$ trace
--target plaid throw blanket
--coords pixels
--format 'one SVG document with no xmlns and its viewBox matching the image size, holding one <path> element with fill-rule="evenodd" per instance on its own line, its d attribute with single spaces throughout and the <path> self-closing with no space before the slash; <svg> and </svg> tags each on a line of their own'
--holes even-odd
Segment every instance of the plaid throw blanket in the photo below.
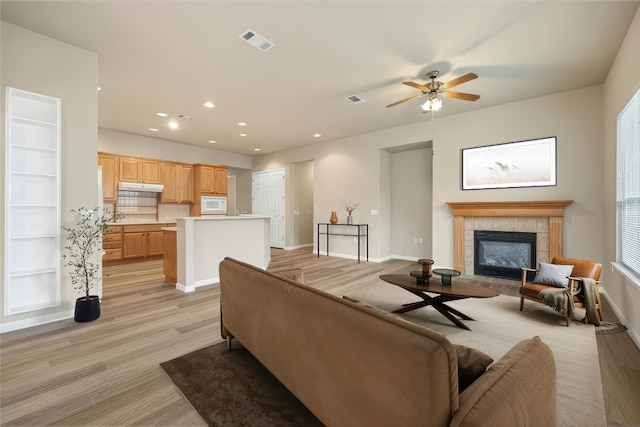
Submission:
<svg viewBox="0 0 640 427">
<path fill-rule="evenodd" d="M 545 304 L 566 317 L 585 323 L 589 323 L 600 326 L 600 322 L 596 307 L 596 280 L 589 278 L 582 278 L 580 282 L 576 280 L 572 294 L 568 288 L 551 288 L 543 290 L 539 294 L 539 298 L 543 300 Z M 575 319 L 573 295 L 581 293 L 584 299 L 586 314 L 583 319 Z"/>
</svg>

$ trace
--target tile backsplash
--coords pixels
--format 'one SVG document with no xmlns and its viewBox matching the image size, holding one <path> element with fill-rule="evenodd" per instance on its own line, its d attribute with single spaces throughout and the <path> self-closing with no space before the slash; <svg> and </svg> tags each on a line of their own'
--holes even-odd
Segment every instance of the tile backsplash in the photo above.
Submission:
<svg viewBox="0 0 640 427">
<path fill-rule="evenodd" d="M 159 194 L 155 193 L 124 191 L 119 191 L 117 204 L 109 203 L 104 204 L 104 207 L 113 211 L 115 206 L 117 207 L 118 218 L 116 222 L 123 223 L 133 223 L 163 221 L 172 221 L 177 217 L 187 217 L 190 213 L 190 205 L 165 204 L 159 203 Z"/>
<path fill-rule="evenodd" d="M 158 219 L 162 221 L 163 220 L 168 219 L 172 220 L 178 217 L 186 217 L 190 216 L 190 205 L 186 204 L 158 204 Z"/>
</svg>

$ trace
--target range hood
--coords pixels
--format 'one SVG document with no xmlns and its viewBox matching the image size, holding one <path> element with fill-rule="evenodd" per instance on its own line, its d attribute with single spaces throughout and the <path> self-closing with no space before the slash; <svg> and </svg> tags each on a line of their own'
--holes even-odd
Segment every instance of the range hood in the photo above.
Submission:
<svg viewBox="0 0 640 427">
<path fill-rule="evenodd" d="M 163 191 L 163 185 L 159 184 L 132 183 L 128 182 L 119 182 L 118 190 L 123 191 L 148 192 L 159 193 Z"/>
</svg>

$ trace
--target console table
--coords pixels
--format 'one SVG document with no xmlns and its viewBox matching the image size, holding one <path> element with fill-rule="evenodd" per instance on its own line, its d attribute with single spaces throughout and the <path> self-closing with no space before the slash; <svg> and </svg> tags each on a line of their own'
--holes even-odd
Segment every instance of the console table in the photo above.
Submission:
<svg viewBox="0 0 640 427">
<path fill-rule="evenodd" d="M 320 258 L 320 235 L 326 235 L 326 255 L 329 256 L 329 236 L 349 236 L 357 238 L 357 254 L 358 263 L 360 263 L 361 253 L 361 241 L 363 237 L 365 239 L 366 255 L 366 260 L 368 261 L 369 250 L 368 239 L 368 224 L 343 224 L 317 223 L 317 253 Z M 349 230 L 345 231 L 343 227 L 349 227 Z M 352 230 L 354 226 L 357 230 Z M 338 226 L 338 230 L 334 228 Z"/>
</svg>

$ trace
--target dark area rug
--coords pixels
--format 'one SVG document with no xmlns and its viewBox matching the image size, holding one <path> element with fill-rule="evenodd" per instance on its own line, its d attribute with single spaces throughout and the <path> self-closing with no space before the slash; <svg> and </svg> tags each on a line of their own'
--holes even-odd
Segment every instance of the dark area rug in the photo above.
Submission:
<svg viewBox="0 0 640 427">
<path fill-rule="evenodd" d="M 211 426 L 322 426 L 316 417 L 239 343 L 234 339 L 232 349 L 229 353 L 224 342 L 210 346 L 160 364 L 174 384 L 178 387 L 203 419 Z"/>
</svg>

